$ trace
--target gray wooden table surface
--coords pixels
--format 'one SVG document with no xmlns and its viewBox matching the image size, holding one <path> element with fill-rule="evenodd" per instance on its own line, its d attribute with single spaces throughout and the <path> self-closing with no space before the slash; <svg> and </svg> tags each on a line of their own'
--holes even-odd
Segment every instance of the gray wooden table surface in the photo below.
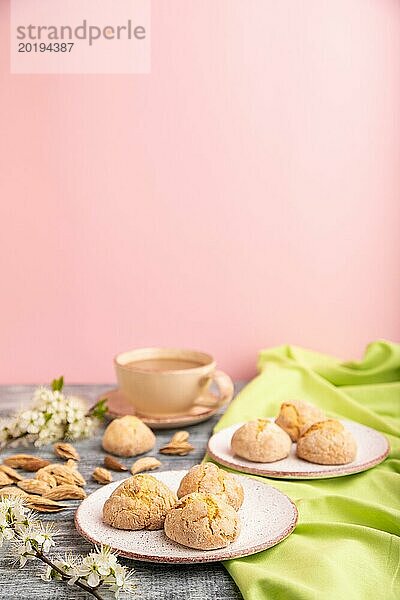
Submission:
<svg viewBox="0 0 400 600">
<path fill-rule="evenodd" d="M 192 565 L 163 565 L 131 561 L 121 558 L 121 563 L 135 569 L 136 599 L 212 600 L 238 600 L 242 597 L 236 585 L 220 563 Z M 37 577 L 43 566 L 37 561 L 29 561 L 22 570 L 15 568 L 15 556 L 3 547 L 1 551 L 0 584 L 0 599 L 17 598 L 28 600 L 36 600 L 46 598 L 57 600 L 91 598 L 78 590 L 61 582 L 44 582 Z M 178 469 L 187 469 L 202 460 L 212 430 L 220 415 L 216 415 L 204 423 L 187 428 L 190 433 L 190 440 L 196 451 L 184 457 L 160 455 L 153 451 L 149 453 L 158 456 L 162 462 L 161 470 Z M 55 521 L 59 532 L 55 551 L 61 554 L 68 552 L 86 553 L 91 550 L 91 545 L 78 535 L 73 522 L 74 513 L 78 502 L 68 501 L 72 508 L 57 514 L 43 516 L 45 521 Z M 104 453 L 100 442 L 102 429 L 95 438 L 74 443 L 81 455 L 80 470 L 88 482 L 86 489 L 88 494 L 100 486 L 90 480 L 90 476 L 94 468 L 102 464 Z M 18 409 L 30 401 L 34 386 L 0 386 L 0 413 L 4 415 Z M 66 387 L 66 392 L 84 396 L 92 405 L 97 397 L 113 386 L 107 385 L 75 385 Z M 156 431 L 157 442 L 156 450 L 166 443 L 171 436 L 172 430 Z M 31 448 L 27 452 L 51 459 L 55 458 L 50 446 L 38 450 Z M 2 452 L 1 458 L 18 451 L 14 449 Z M 115 480 L 126 477 L 125 473 L 113 473 Z M 236 392 L 244 385 L 239 382 L 236 386 Z M 124 461 L 127 465 L 134 461 L 129 459 Z"/>
</svg>

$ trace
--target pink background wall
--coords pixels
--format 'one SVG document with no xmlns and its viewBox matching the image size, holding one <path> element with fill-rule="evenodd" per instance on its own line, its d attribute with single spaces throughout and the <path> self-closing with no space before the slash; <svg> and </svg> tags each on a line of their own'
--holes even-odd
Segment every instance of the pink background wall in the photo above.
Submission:
<svg viewBox="0 0 400 600">
<path fill-rule="evenodd" d="M 30 76 L 9 75 L 8 1 L 0 2 L 0 193 L 1 203 L 0 382 L 43 382 L 63 372 L 69 382 L 113 380 L 112 357 L 117 351 L 144 345 L 180 345 L 209 350 L 235 378 L 252 375 L 258 348 L 293 342 L 346 357 L 360 356 L 365 344 L 376 337 L 400 339 L 400 173 L 400 3 L 396 0 L 157 0 L 152 7 L 152 75 Z"/>
</svg>

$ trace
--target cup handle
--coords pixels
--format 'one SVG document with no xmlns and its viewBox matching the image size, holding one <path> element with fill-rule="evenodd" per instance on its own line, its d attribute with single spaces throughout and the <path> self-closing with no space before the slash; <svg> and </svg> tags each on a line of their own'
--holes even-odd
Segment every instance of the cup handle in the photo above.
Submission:
<svg viewBox="0 0 400 600">
<path fill-rule="evenodd" d="M 218 370 L 216 370 L 213 375 L 208 378 L 208 382 L 215 382 L 219 391 L 219 398 L 211 395 L 205 396 L 200 396 L 195 402 L 195 406 L 213 407 L 217 408 L 228 404 L 232 400 L 234 392 L 234 385 L 230 377 L 225 372 Z"/>
</svg>

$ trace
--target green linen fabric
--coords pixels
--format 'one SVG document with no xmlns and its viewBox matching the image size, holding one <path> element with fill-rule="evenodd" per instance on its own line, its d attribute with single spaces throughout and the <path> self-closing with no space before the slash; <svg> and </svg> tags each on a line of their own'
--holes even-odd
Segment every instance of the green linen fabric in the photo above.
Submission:
<svg viewBox="0 0 400 600">
<path fill-rule="evenodd" d="M 225 566 L 236 582 L 245 600 L 400 600 L 400 594 L 400 382 L 400 344 L 378 341 L 367 346 L 364 359 L 359 362 L 342 362 L 338 359 L 292 346 L 284 346 L 262 351 L 258 363 L 260 374 L 239 393 L 216 426 L 216 431 L 240 421 L 277 414 L 281 402 L 290 399 L 303 399 L 321 407 L 331 416 L 348 418 L 380 431 L 388 438 L 392 449 L 384 462 L 366 472 L 334 479 L 293 481 L 259 478 L 282 491 L 295 501 L 299 512 L 299 520 L 295 531 L 277 546 L 256 555 L 224 562 Z"/>
</svg>

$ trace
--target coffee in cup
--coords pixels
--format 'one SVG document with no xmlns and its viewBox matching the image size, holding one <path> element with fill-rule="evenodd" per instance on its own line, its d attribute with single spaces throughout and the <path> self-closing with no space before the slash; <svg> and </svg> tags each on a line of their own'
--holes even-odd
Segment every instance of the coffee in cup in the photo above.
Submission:
<svg viewBox="0 0 400 600">
<path fill-rule="evenodd" d="M 118 354 L 114 360 L 115 368 L 118 382 L 120 388 L 137 413 L 147 417 L 168 417 L 188 414 L 194 406 L 218 406 L 228 403 L 233 395 L 233 384 L 228 375 L 221 371 L 216 371 L 216 363 L 211 355 L 193 350 L 164 348 L 145 348 L 128 351 Z M 214 380 L 220 392 L 219 399 L 207 393 L 208 389 Z"/>
</svg>

